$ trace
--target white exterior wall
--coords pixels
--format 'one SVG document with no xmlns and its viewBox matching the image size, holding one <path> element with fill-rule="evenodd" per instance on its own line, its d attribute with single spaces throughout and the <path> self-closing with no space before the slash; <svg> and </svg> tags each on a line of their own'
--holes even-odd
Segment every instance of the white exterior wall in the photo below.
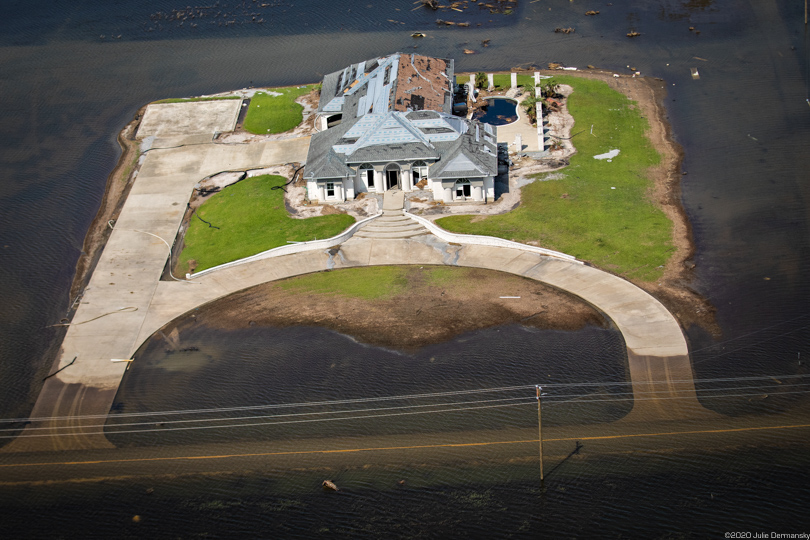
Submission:
<svg viewBox="0 0 810 540">
<path fill-rule="evenodd" d="M 429 178 L 428 182 L 426 187 L 433 193 L 433 197 L 435 201 L 440 201 L 444 200 L 444 190 L 442 184 L 440 180 L 434 180 Z"/>
<path fill-rule="evenodd" d="M 355 177 L 344 178 L 342 184 L 342 199 L 344 202 L 348 200 L 352 200 L 355 198 L 354 181 Z"/>
<path fill-rule="evenodd" d="M 353 199 L 355 195 L 354 185 L 354 177 L 345 178 L 314 180 L 308 180 L 306 188 L 307 192 L 307 197 L 312 201 L 317 201 L 321 203 L 330 201 L 333 202 L 344 202 L 349 198 Z M 332 197 L 327 197 L 326 192 L 326 185 L 328 181 L 334 183 L 335 195 Z"/>
<path fill-rule="evenodd" d="M 495 198 L 494 181 L 494 176 L 489 176 L 484 179 L 484 189 L 485 195 L 487 202 L 494 202 Z"/>
<path fill-rule="evenodd" d="M 317 185 L 316 181 L 312 180 L 308 180 L 306 185 L 307 193 L 307 198 L 310 200 L 318 200 L 318 194 Z"/>
</svg>

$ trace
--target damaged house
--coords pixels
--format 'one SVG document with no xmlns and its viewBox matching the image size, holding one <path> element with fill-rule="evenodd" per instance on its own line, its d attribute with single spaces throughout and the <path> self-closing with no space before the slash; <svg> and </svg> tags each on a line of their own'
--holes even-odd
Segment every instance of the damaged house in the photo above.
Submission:
<svg viewBox="0 0 810 540">
<path fill-rule="evenodd" d="M 304 175 L 309 200 L 321 202 L 339 202 L 349 200 L 364 192 L 382 193 L 390 189 L 399 189 L 407 192 L 422 189 L 431 191 L 435 200 L 447 203 L 470 201 L 486 202 L 494 200 L 494 178 L 497 174 L 497 146 L 496 128 L 488 124 L 452 115 L 454 71 L 453 61 L 412 54 L 397 53 L 392 55 L 358 63 L 324 77 L 316 121 L 319 132 L 312 136 Z"/>
</svg>

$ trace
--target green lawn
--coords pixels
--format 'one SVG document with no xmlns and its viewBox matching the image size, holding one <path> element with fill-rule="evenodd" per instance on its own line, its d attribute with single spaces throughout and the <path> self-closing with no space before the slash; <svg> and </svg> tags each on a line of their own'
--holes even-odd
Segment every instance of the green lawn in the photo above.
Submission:
<svg viewBox="0 0 810 540">
<path fill-rule="evenodd" d="M 493 74 L 493 83 L 496 88 L 501 89 L 509 89 L 511 86 L 511 73 L 507 73 L 503 74 Z M 520 87 L 527 85 L 534 86 L 534 76 L 526 74 L 517 74 L 517 86 Z"/>
<path fill-rule="evenodd" d="M 216 96 L 214 97 L 203 97 L 181 98 L 168 98 L 153 102 L 154 104 L 177 103 L 195 102 L 204 101 L 231 100 L 239 100 L 243 99 L 239 96 Z"/>
<path fill-rule="evenodd" d="M 491 235 L 521 242 L 535 241 L 541 246 L 564 252 L 629 278 L 652 282 L 663 274 L 662 267 L 674 250 L 671 241 L 671 222 L 647 196 L 652 184 L 646 174 L 648 168 L 659 163 L 660 157 L 644 135 L 649 125 L 632 102 L 604 82 L 559 75 L 555 81 L 573 86 L 575 90 L 569 99 L 568 107 L 576 123 L 571 133 L 583 132 L 574 137 L 573 142 L 579 152 L 571 158 L 569 167 L 551 175 L 539 175 L 540 180 L 522 188 L 521 206 L 511 212 L 473 222 L 471 216 L 452 216 L 437 220 L 438 224 L 448 230 L 461 233 Z M 592 157 L 619 148 L 620 154 L 610 162 Z M 543 180 L 559 175 L 563 178 Z"/>
<path fill-rule="evenodd" d="M 414 271 L 410 268 L 403 266 L 373 266 L 369 267 L 340 269 L 340 279 L 335 279 L 331 272 L 322 272 L 309 274 L 292 278 L 279 282 L 280 287 L 289 291 L 305 293 L 315 293 L 372 300 L 377 299 L 386 299 L 404 293 L 408 286 L 408 273 Z"/>
<path fill-rule="evenodd" d="M 316 85 L 308 85 L 300 88 L 296 87 L 278 88 L 267 91 L 282 94 L 278 96 L 263 92 L 257 92 L 251 99 L 243 125 L 246 131 L 256 134 L 281 133 L 294 128 L 301 123 L 303 107 L 299 104 L 295 103 L 295 99 L 312 91 Z"/>
<path fill-rule="evenodd" d="M 287 245 L 288 241 L 304 241 L 327 238 L 338 234 L 355 222 L 354 218 L 344 213 L 303 219 L 292 219 L 284 206 L 284 191 L 270 189 L 284 184 L 288 181 L 280 176 L 265 175 L 245 179 L 212 196 L 197 211 L 198 216 L 220 229 L 211 228 L 195 216 L 191 220 L 185 239 L 185 245 L 178 261 L 178 273 L 188 272 L 190 259 L 196 261 L 196 272 L 201 270 L 253 255 L 278 246 Z"/>
</svg>

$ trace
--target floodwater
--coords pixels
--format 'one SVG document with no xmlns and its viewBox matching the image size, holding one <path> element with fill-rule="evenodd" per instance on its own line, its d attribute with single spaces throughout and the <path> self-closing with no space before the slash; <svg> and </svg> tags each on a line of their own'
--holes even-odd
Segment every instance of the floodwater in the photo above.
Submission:
<svg viewBox="0 0 810 540">
<path fill-rule="evenodd" d="M 677 140 L 684 148 L 682 196 L 696 240 L 694 289 L 713 302 L 723 335 L 716 340 L 701 328 L 686 328 L 697 379 L 804 375 L 810 351 L 810 281 L 806 278 L 810 264 L 810 108 L 807 103 L 807 40 L 802 2 L 787 0 L 633 0 L 591 4 L 567 0 L 521 1 L 509 15 L 469 8 L 466 13 L 418 10 L 410 0 L 329 2 L 313 0 L 222 1 L 211 4 L 200 19 L 176 15 L 188 6 L 167 0 L 98 2 L 94 0 L 43 5 L 8 2 L 0 5 L 0 141 L 0 385 L 0 410 L 5 418 L 26 416 L 50 366 L 43 358 L 62 334 L 49 326 L 62 318 L 73 300 L 67 294 L 85 233 L 99 204 L 107 176 L 120 154 L 114 136 L 144 103 L 155 99 L 218 92 L 235 88 L 309 83 L 350 63 L 399 50 L 455 58 L 457 71 L 498 70 L 557 62 L 580 67 L 590 64 L 624 74 L 633 69 L 668 81 L 667 112 Z M 12 537 L 214 537 L 411 536 L 525 537 L 599 534 L 608 537 L 716 537 L 726 531 L 806 532 L 808 525 L 807 431 L 783 430 L 762 448 L 724 448 L 722 434 L 703 452 L 634 453 L 617 456 L 583 455 L 567 461 L 542 489 L 536 483 L 536 469 L 523 462 L 470 463 L 459 450 L 452 464 L 422 468 L 414 457 L 407 468 L 345 469 L 341 480 L 350 486 L 333 497 L 311 488 L 323 479 L 321 472 L 272 472 L 60 484 L 56 487 L 0 486 L 5 528 Z M 437 26 L 436 18 L 471 23 L 468 28 Z M 588 354 L 588 342 L 574 337 L 572 348 Z M 331 389 L 350 389 L 351 380 L 335 380 Z M 555 27 L 576 27 L 574 34 L 554 34 Z M 490 388 L 490 381 L 475 379 L 470 387 Z M 377 391 L 398 395 L 397 382 Z M 166 399 L 168 390 L 155 391 L 154 404 Z M 691 79 L 692 67 L 699 68 L 700 80 Z M 411 38 L 414 30 L 424 31 L 426 38 Z M 234 351 L 215 353 L 220 361 Z M 484 379 L 499 371 L 481 370 Z"/>
</svg>

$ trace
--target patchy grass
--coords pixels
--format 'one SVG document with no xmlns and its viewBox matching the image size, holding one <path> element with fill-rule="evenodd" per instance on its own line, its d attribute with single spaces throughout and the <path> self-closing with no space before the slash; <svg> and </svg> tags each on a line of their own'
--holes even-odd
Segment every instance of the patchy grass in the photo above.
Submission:
<svg viewBox="0 0 810 540">
<path fill-rule="evenodd" d="M 507 89 L 511 87 L 511 74 L 507 73 L 503 74 L 493 74 L 493 83 L 496 89 Z M 517 87 L 521 87 L 527 85 L 534 87 L 534 79 L 533 75 L 521 74 L 517 74 Z"/>
<path fill-rule="evenodd" d="M 344 213 L 303 219 L 292 219 L 284 206 L 284 190 L 271 188 L 282 185 L 288 181 L 282 176 L 263 175 L 246 179 L 225 189 L 214 195 L 197 210 L 197 215 L 220 229 L 212 228 L 193 216 L 185 237 L 185 246 L 178 260 L 178 268 L 183 274 L 189 269 L 188 262 L 194 260 L 198 271 L 259 253 L 266 250 L 285 245 L 290 241 L 304 241 L 327 238 L 336 235 L 354 223 L 354 218 Z"/>
<path fill-rule="evenodd" d="M 268 90 L 272 93 L 256 92 L 252 98 L 243 125 L 245 130 L 255 134 L 266 134 L 281 133 L 292 129 L 299 125 L 303 118 L 302 114 L 303 108 L 300 104 L 296 103 L 295 99 L 312 91 L 316 85 L 308 85 L 300 88 L 294 87 L 280 88 Z"/>
<path fill-rule="evenodd" d="M 520 242 L 536 241 L 542 246 L 567 253 L 629 278 L 652 282 L 663 274 L 662 268 L 675 248 L 671 242 L 671 223 L 665 215 L 649 198 L 650 182 L 646 171 L 661 160 L 645 135 L 650 126 L 632 102 L 604 82 L 559 75 L 557 82 L 570 85 L 575 89 L 567 104 L 576 122 L 573 133 L 584 131 L 573 140 L 578 152 L 570 159 L 570 166 L 553 176 L 539 175 L 540 180 L 522 188 L 521 205 L 514 212 L 472 221 L 472 216 L 451 216 L 436 221 L 440 226 L 455 232 L 496 236 Z M 619 148 L 620 154 L 610 162 L 592 157 Z"/>
<path fill-rule="evenodd" d="M 338 280 L 331 272 L 321 272 L 295 277 L 281 282 L 277 285 L 287 291 L 306 293 L 313 293 L 371 300 L 392 298 L 405 292 L 409 283 L 408 273 L 412 271 L 409 267 L 397 266 L 373 266 L 365 267 L 341 269 Z"/>
<path fill-rule="evenodd" d="M 207 101 L 230 100 L 239 100 L 243 99 L 239 96 L 217 96 L 213 97 L 203 97 L 181 98 L 169 98 L 160 100 L 153 102 L 154 104 L 177 103 L 194 102 Z"/>
</svg>

